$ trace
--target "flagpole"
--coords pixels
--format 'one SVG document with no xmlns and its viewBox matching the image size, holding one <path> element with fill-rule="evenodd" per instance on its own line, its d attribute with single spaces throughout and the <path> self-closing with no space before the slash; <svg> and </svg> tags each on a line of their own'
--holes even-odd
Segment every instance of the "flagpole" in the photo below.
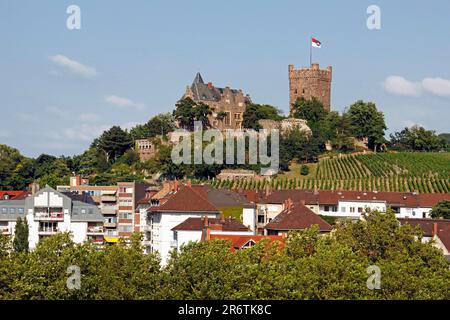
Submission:
<svg viewBox="0 0 450 320">
<path fill-rule="evenodd" d="M 312 38 L 311 36 L 309 40 L 310 54 L 310 69 L 312 66 Z"/>
</svg>

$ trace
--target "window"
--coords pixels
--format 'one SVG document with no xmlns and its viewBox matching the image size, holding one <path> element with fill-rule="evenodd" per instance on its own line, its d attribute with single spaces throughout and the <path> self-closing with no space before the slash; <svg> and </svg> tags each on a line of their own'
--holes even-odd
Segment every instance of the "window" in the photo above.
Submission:
<svg viewBox="0 0 450 320">
<path fill-rule="evenodd" d="M 329 212 L 330 211 L 330 207 L 329 206 L 325 206 L 324 209 L 325 212 Z"/>
<path fill-rule="evenodd" d="M 344 213 L 346 212 L 346 207 L 341 207 L 341 212 Z"/>
<path fill-rule="evenodd" d="M 350 207 L 350 213 L 355 213 L 355 207 Z"/>
<path fill-rule="evenodd" d="M 22 208 L 18 208 L 18 213 L 20 214 L 24 214 L 24 209 Z"/>
<path fill-rule="evenodd" d="M 123 212 L 125 213 L 119 213 L 119 218 L 122 219 L 132 219 L 132 214 L 127 212 Z"/>
<path fill-rule="evenodd" d="M 16 210 L 15 208 L 10 208 L 9 213 L 11 214 L 15 214 Z"/>
<path fill-rule="evenodd" d="M 3 214 L 7 214 L 7 208 L 2 208 L 2 212 Z"/>
<path fill-rule="evenodd" d="M 120 233 L 121 232 L 131 232 L 133 231 L 133 227 L 130 225 L 122 225 L 118 227 Z"/>
<path fill-rule="evenodd" d="M 358 207 L 358 213 L 362 213 L 363 212 L 363 208 L 362 207 Z"/>
</svg>

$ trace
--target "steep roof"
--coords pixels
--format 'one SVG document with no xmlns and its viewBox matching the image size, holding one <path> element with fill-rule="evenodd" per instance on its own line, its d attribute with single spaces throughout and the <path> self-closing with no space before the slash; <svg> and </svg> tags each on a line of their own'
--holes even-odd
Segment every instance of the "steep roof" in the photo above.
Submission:
<svg viewBox="0 0 450 320">
<path fill-rule="evenodd" d="M 242 223 L 235 219 L 231 218 L 219 219 L 221 218 L 208 218 L 208 225 L 211 230 L 230 231 L 249 231 L 247 227 L 245 227 Z M 188 218 L 183 222 L 178 225 L 171 230 L 175 231 L 202 231 L 205 225 L 205 221 L 204 218 Z"/>
<path fill-rule="evenodd" d="M 421 229 L 425 237 L 432 237 L 436 235 L 441 240 L 442 244 L 446 247 L 449 252 L 450 250 L 450 219 L 429 219 L 407 218 L 398 218 L 399 222 L 402 224 L 409 224 L 414 227 L 418 225 Z"/>
<path fill-rule="evenodd" d="M 318 225 L 321 232 L 327 232 L 331 231 L 332 227 L 325 221 L 316 214 L 311 210 L 304 205 L 299 203 L 293 203 L 289 206 L 278 215 L 270 222 L 265 226 L 265 229 L 270 230 L 281 230 L 285 231 L 290 230 L 301 230 L 309 228 L 314 225 Z"/>
<path fill-rule="evenodd" d="M 167 201 L 160 205 L 152 207 L 147 210 L 150 212 L 210 212 L 218 213 L 219 211 L 217 207 L 216 207 L 192 188 L 193 187 L 188 186 L 184 186 L 170 196 Z"/>
</svg>

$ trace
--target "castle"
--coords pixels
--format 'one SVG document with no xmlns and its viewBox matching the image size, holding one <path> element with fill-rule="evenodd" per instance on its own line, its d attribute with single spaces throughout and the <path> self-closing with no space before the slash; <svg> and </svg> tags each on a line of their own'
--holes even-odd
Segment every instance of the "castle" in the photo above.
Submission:
<svg viewBox="0 0 450 320">
<path fill-rule="evenodd" d="M 331 99 L 332 66 L 329 66 L 325 69 L 320 69 L 318 64 L 312 64 L 311 68 L 294 69 L 293 65 L 288 65 L 290 102 L 290 110 L 292 114 L 293 106 L 297 99 L 302 97 L 308 100 L 312 99 L 314 97 L 318 99 L 323 105 L 326 111 L 330 111 Z"/>
<path fill-rule="evenodd" d="M 205 83 L 198 72 L 191 86 L 187 86 L 186 91 L 182 98 L 190 98 L 196 102 L 201 102 L 208 105 L 212 109 L 212 114 L 209 118 L 212 127 L 222 130 L 227 129 L 242 129 L 243 115 L 247 105 L 252 103 L 249 95 L 244 95 L 242 90 L 231 89 L 228 87 L 223 88 L 215 87 L 211 82 Z"/>
</svg>

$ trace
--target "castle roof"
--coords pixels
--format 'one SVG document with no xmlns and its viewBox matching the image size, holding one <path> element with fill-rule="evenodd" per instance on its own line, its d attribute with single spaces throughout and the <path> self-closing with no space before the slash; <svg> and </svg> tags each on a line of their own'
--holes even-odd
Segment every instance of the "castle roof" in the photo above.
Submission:
<svg viewBox="0 0 450 320">
<path fill-rule="evenodd" d="M 229 90 L 232 95 L 236 95 L 240 90 L 233 89 L 227 88 L 222 88 L 213 86 L 212 83 L 205 84 L 205 83 L 200 73 L 198 72 L 195 77 L 193 82 L 191 86 L 191 90 L 193 95 L 193 99 L 196 101 L 220 101 L 225 90 Z"/>
</svg>

